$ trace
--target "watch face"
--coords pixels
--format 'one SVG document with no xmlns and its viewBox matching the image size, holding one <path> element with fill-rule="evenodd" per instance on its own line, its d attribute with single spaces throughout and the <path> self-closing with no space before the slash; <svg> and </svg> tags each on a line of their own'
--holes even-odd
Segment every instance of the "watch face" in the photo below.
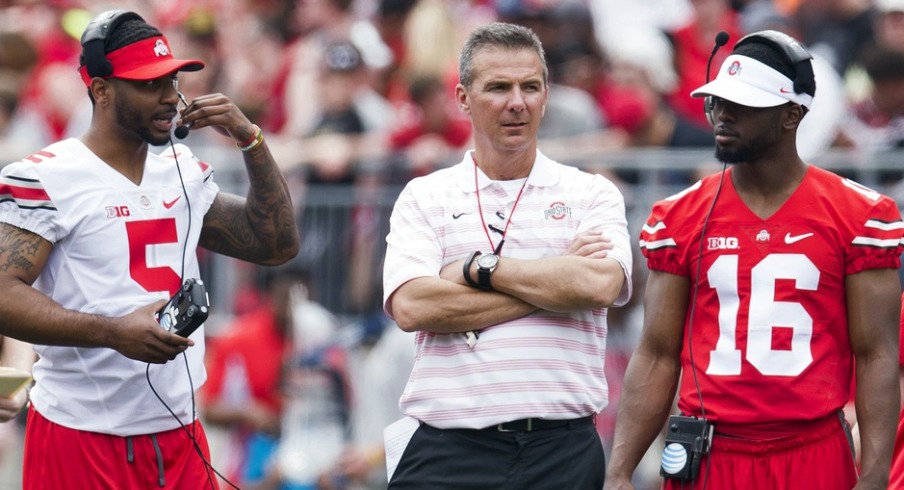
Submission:
<svg viewBox="0 0 904 490">
<path fill-rule="evenodd" d="M 477 262 L 479 268 L 486 269 L 493 269 L 497 264 L 498 260 L 498 256 L 493 254 L 485 254 L 478 257 Z"/>
</svg>

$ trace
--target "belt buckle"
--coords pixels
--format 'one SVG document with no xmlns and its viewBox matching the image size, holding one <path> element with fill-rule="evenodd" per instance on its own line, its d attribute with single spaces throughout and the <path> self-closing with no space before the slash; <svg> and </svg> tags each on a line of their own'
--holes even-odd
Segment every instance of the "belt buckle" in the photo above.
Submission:
<svg viewBox="0 0 904 490">
<path fill-rule="evenodd" d="M 524 420 L 526 420 L 527 424 L 526 428 L 521 430 L 515 429 L 506 429 L 505 427 L 506 423 L 502 423 L 497 425 L 496 429 L 500 432 L 508 432 L 506 433 L 514 432 L 518 432 L 522 431 L 531 432 L 532 430 L 532 424 L 533 418 L 528 418 Z M 514 422 L 516 421 L 511 421 Z"/>
</svg>

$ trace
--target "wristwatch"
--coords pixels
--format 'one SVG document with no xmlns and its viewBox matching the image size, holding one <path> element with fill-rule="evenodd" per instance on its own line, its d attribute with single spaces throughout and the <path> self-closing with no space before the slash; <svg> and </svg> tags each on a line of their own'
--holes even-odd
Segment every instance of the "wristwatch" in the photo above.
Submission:
<svg viewBox="0 0 904 490">
<path fill-rule="evenodd" d="M 471 266 L 477 257 L 481 255 L 481 251 L 472 251 L 466 259 L 463 265 L 463 275 L 468 285 L 474 288 L 480 288 L 479 284 L 473 279 L 470 272 Z"/>
<path fill-rule="evenodd" d="M 477 259 L 478 271 L 478 286 L 481 290 L 490 291 L 493 289 L 491 283 L 491 276 L 498 264 L 499 259 L 498 255 L 492 253 L 480 255 Z"/>
</svg>

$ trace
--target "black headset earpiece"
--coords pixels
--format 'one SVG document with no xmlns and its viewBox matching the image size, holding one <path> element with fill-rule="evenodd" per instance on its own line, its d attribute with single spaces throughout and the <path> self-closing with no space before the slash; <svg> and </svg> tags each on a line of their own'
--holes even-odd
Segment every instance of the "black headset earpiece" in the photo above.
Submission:
<svg viewBox="0 0 904 490">
<path fill-rule="evenodd" d="M 793 88 L 796 94 L 807 93 L 815 93 L 815 78 L 811 61 L 813 56 L 801 43 L 792 37 L 779 31 L 771 30 L 766 30 L 749 34 L 738 41 L 734 49 L 750 42 L 758 42 L 771 46 L 783 54 L 794 67 L 795 71 L 795 77 L 793 81 Z"/>
<path fill-rule="evenodd" d="M 715 119 L 713 115 L 714 106 L 715 102 L 713 96 L 706 96 L 704 99 L 704 112 L 707 120 L 710 126 L 715 126 Z"/>
<path fill-rule="evenodd" d="M 710 70 L 713 59 L 717 51 L 729 41 L 729 34 L 721 30 L 716 36 L 714 41 L 714 45 L 708 60 L 706 72 L 706 83 L 710 83 Z M 715 122 L 712 113 L 714 104 L 714 100 L 712 96 L 708 96 L 704 98 L 704 113 L 708 122 L 711 126 L 715 126 Z"/>
<path fill-rule="evenodd" d="M 88 25 L 81 37 L 81 43 L 83 50 L 81 63 L 85 66 L 90 77 L 109 77 L 113 72 L 113 67 L 105 55 L 105 43 L 108 36 L 113 31 L 125 20 L 134 19 L 141 21 L 145 20 L 136 13 L 122 9 L 117 9 L 104 12 L 95 17 Z"/>
</svg>

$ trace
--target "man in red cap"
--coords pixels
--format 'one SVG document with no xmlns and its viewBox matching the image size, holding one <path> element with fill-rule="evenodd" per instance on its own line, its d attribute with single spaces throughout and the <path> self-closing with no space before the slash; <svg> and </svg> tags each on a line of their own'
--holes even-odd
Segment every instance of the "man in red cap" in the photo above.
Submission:
<svg viewBox="0 0 904 490">
<path fill-rule="evenodd" d="M 54 143 L 24 160 L 6 165 L 0 174 L 0 315 L 0 333 L 34 344 L 38 354 L 27 424 L 23 479 L 25 489 L 78 489 L 217 488 L 204 431 L 195 417 L 194 390 L 205 382 L 203 328 L 180 335 L 158 323 L 158 311 L 190 280 L 200 276 L 196 247 L 264 265 L 284 264 L 298 252 L 298 235 L 288 190 L 259 130 L 227 97 L 217 94 L 199 96 L 178 113 L 177 72 L 201 70 L 202 61 L 176 59 L 164 35 L 133 12 L 113 11 L 100 14 L 87 28 L 82 38 L 81 74 L 94 108 L 90 128 L 81 136 Z M 243 157 L 250 184 L 247 197 L 225 194 L 213 181 L 213 167 L 197 158 L 186 145 L 173 143 L 171 136 L 178 115 L 182 127 L 196 131 L 210 126 L 234 139 Z M 201 310 L 207 305 L 203 288 L 195 288 L 181 300 L 173 318 L 179 328 L 191 306 Z M 149 152 L 149 145 L 169 144 L 159 155 Z"/>
</svg>

